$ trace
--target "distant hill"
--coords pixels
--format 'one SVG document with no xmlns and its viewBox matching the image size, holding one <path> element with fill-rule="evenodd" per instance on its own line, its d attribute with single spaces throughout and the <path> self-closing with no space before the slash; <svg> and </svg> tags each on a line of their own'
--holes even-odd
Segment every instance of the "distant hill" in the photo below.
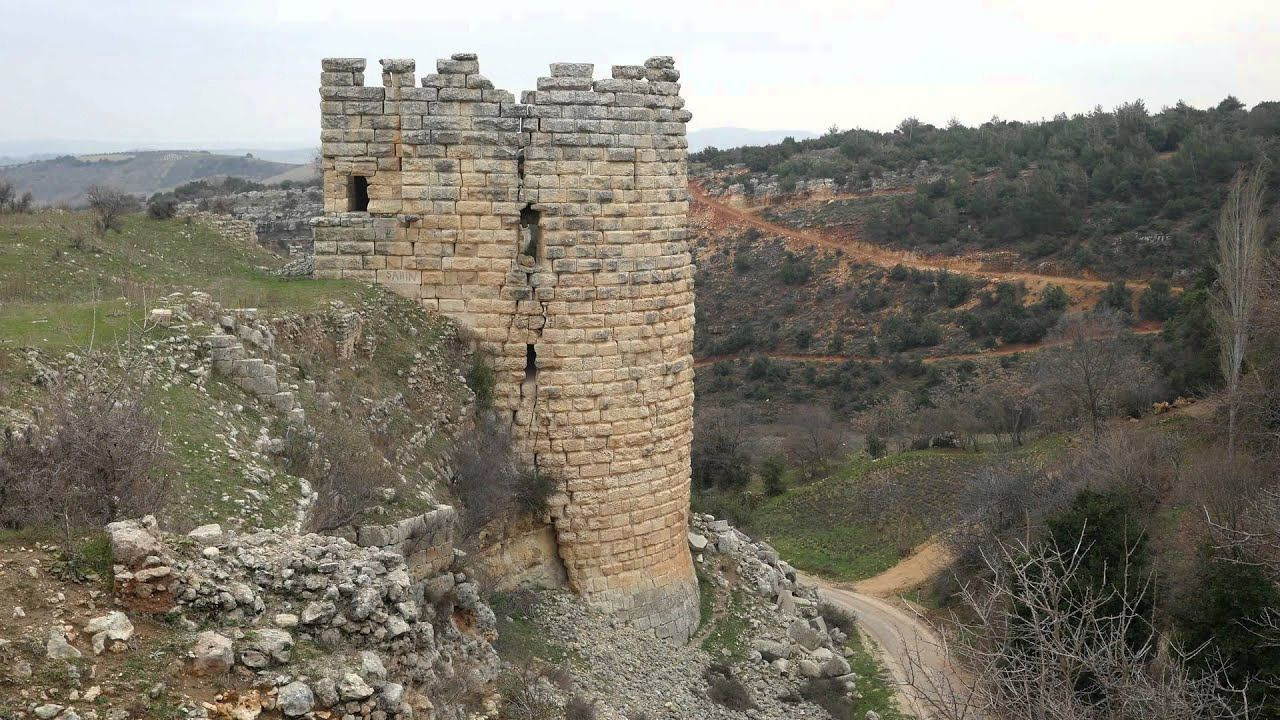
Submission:
<svg viewBox="0 0 1280 720">
<path fill-rule="evenodd" d="M 31 191 L 38 203 L 73 202 L 80 200 L 86 187 L 95 184 L 109 184 L 138 195 L 145 195 L 169 189 L 190 181 L 228 176 L 261 181 L 299 169 L 299 165 L 264 160 L 246 155 L 237 156 L 197 151 L 142 151 L 136 152 L 87 155 L 66 155 L 51 159 L 0 167 L 0 177 L 11 182 L 20 192 Z"/>
<path fill-rule="evenodd" d="M 818 137 L 817 133 L 804 130 L 761 130 L 732 127 L 717 127 L 688 132 L 689 151 L 694 153 L 712 146 L 721 150 L 748 145 L 765 145 L 779 142 L 788 137 L 800 140 Z"/>
</svg>

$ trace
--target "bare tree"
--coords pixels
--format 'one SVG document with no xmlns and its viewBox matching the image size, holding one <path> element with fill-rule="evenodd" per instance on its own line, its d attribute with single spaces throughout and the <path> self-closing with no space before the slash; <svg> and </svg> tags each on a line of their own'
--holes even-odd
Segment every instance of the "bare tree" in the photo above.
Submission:
<svg viewBox="0 0 1280 720">
<path fill-rule="evenodd" d="M 1036 370 L 1037 388 L 1042 401 L 1050 405 L 1061 405 L 1066 414 L 1087 418 L 1095 434 L 1101 431 L 1103 421 L 1118 410 L 1125 399 L 1139 389 L 1150 386 L 1151 372 L 1138 353 L 1130 331 L 1121 316 L 1113 310 L 1096 310 L 1092 313 L 1066 315 L 1059 322 L 1054 334 L 1060 342 L 1053 347 L 1043 351 Z"/>
<path fill-rule="evenodd" d="M 1078 581 L 1088 550 L 1080 543 L 1065 549 L 1050 545 L 1005 545 L 987 559 L 990 580 L 962 588 L 963 613 L 969 620 L 955 620 L 950 632 L 940 633 L 939 647 L 916 646 L 907 652 L 909 686 L 917 702 L 943 720 L 1026 718 L 1030 720 L 1232 720 L 1251 717 L 1245 689 L 1230 686 L 1221 668 L 1192 673 L 1187 661 L 1206 649 L 1184 652 L 1149 625 L 1140 607 L 1152 582 L 1131 572 L 1128 564 L 1116 569 L 1118 580 L 1112 588 L 1089 587 Z"/>
<path fill-rule="evenodd" d="M 809 482 L 825 477 L 833 465 L 840 457 L 844 448 L 844 440 L 839 426 L 829 413 L 817 407 L 806 405 L 795 410 L 790 419 L 791 427 L 786 442 L 786 453 L 802 482 Z"/>
<path fill-rule="evenodd" d="M 908 423 L 912 413 L 912 401 L 909 394 L 904 391 L 899 391 L 889 398 L 864 412 L 855 419 L 854 428 L 869 438 L 873 437 L 885 440 L 896 437 L 901 438 L 908 428 Z M 899 451 L 903 446 L 899 441 Z"/>
<path fill-rule="evenodd" d="M 1218 255 L 1216 265 L 1218 275 L 1214 320 L 1220 348 L 1220 367 L 1227 385 L 1228 423 L 1228 449 L 1234 453 L 1237 430 L 1240 381 L 1245 362 L 1251 322 L 1254 314 L 1262 281 L 1263 255 L 1265 173 L 1261 162 L 1250 170 L 1242 170 L 1232 182 L 1217 226 Z"/>
<path fill-rule="evenodd" d="M 730 409 L 714 408 L 699 412 L 695 420 L 691 465 L 693 483 L 702 487 L 739 487 L 746 484 L 750 479 L 752 463 L 746 447 L 747 443 L 746 427 L 741 414 Z"/>
<path fill-rule="evenodd" d="M 321 533 L 330 532 L 355 522 L 368 510 L 383 500 L 383 492 L 399 484 L 399 477 L 372 443 L 360 420 L 333 414 L 316 413 L 314 417 L 314 439 L 308 451 L 299 454 L 301 467 L 297 470 L 311 482 L 315 497 L 303 520 L 303 531 Z"/>
<path fill-rule="evenodd" d="M 1038 422 L 1037 401 L 1034 384 L 1021 371 L 1001 371 L 981 385 L 977 393 L 977 401 L 980 407 L 978 414 L 988 429 L 997 436 L 1006 435 L 1013 445 L 1021 446 L 1028 431 Z"/>
<path fill-rule="evenodd" d="M 477 426 L 460 441 L 453 458 L 455 469 L 452 487 L 462 503 L 464 527 L 470 537 L 478 539 L 477 532 L 493 520 L 529 517 L 540 520 L 547 512 L 549 499 L 558 487 L 549 475 L 522 465 L 513 453 L 513 442 L 509 428 L 493 415 L 489 414 L 477 420 Z"/>
<path fill-rule="evenodd" d="M 121 231 L 120 219 L 126 214 L 136 209 L 138 202 L 137 198 L 124 191 L 114 187 L 101 185 L 94 185 L 86 188 L 86 196 L 89 207 L 95 216 L 95 226 L 99 234 L 104 234 L 109 230 Z"/>
</svg>

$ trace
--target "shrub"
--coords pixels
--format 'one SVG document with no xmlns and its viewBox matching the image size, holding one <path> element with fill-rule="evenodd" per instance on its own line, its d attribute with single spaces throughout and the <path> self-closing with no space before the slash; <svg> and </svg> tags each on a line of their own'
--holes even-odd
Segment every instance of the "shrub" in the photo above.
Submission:
<svg viewBox="0 0 1280 720">
<path fill-rule="evenodd" d="M 56 391 L 48 417 L 39 425 L 5 437 L 0 454 L 0 526 L 12 528 L 58 525 L 70 530 L 100 526 L 113 520 L 155 512 L 164 500 L 170 484 L 160 462 L 163 448 L 158 421 L 145 406 L 140 386 L 124 380 L 105 381 L 85 380 L 76 386 Z M 93 378 L 92 370 L 82 375 Z"/>
<path fill-rule="evenodd" d="M 316 496 L 302 523 L 307 532 L 329 532 L 350 524 L 381 500 L 383 491 L 394 487 L 399 481 L 398 476 L 375 447 L 360 421 L 334 414 L 316 416 L 315 448 L 306 456 L 307 466 L 303 473 L 311 484 Z"/>
<path fill-rule="evenodd" d="M 575 695 L 566 702 L 564 709 L 565 720 L 595 720 L 597 717 L 597 703 L 580 695 Z"/>
<path fill-rule="evenodd" d="M 803 285 L 811 279 L 813 271 L 812 264 L 808 256 L 801 256 L 788 252 L 779 272 L 779 278 L 785 285 Z"/>
<path fill-rule="evenodd" d="M 534 470 L 521 467 L 514 455 L 510 431 L 495 418 L 483 418 L 477 421 L 477 428 L 462 440 L 455 453 L 453 487 L 462 504 L 464 529 L 473 532 L 497 519 L 513 516 L 540 516 L 547 511 L 547 504 L 556 487 L 551 478 Z"/>
<path fill-rule="evenodd" d="M 881 324 L 880 339 L 883 345 L 893 352 L 900 352 L 911 349 L 937 345 L 942 339 L 942 329 L 936 322 L 920 317 L 911 317 L 899 314 L 887 317 Z"/>
<path fill-rule="evenodd" d="M 888 446 L 885 440 L 874 434 L 868 434 L 865 441 L 867 454 L 872 458 L 881 458 L 887 455 L 888 451 Z"/>
<path fill-rule="evenodd" d="M 1109 308 L 1126 315 L 1133 314 L 1133 301 L 1132 292 L 1123 280 L 1118 280 L 1109 284 L 1100 296 L 1098 303 L 1098 308 Z"/>
<path fill-rule="evenodd" d="M 493 399 L 493 392 L 496 385 L 495 373 L 489 363 L 477 353 L 473 357 L 465 377 L 465 382 L 475 395 L 477 408 L 482 411 L 487 411 L 492 407 Z"/>
<path fill-rule="evenodd" d="M 719 663 L 714 663 L 704 671 L 704 678 L 708 684 L 708 696 L 711 700 L 732 710 L 742 712 L 756 708 L 745 685 L 737 678 L 729 666 Z"/>
<path fill-rule="evenodd" d="M 86 196 L 89 207 L 95 217 L 95 227 L 100 235 L 110 230 L 121 232 L 121 220 L 124 215 L 136 209 L 137 205 L 137 199 L 129 193 L 114 187 L 101 185 L 93 185 L 86 189 Z"/>
<path fill-rule="evenodd" d="M 1139 301 L 1139 315 L 1143 320 L 1166 321 L 1177 311 L 1179 304 L 1177 299 L 1172 295 L 1169 284 L 1162 280 L 1156 280 L 1151 282 L 1148 288 L 1142 295 Z"/>
<path fill-rule="evenodd" d="M 784 494 L 787 490 L 785 477 L 786 467 L 785 460 L 778 456 L 774 455 L 767 458 L 761 463 L 760 472 L 763 481 L 765 493 L 770 496 L 776 496 Z"/>
<path fill-rule="evenodd" d="M 147 203 L 147 214 L 150 219 L 161 220 L 171 219 L 177 214 L 177 201 L 173 197 L 163 196 L 155 196 Z"/>
</svg>

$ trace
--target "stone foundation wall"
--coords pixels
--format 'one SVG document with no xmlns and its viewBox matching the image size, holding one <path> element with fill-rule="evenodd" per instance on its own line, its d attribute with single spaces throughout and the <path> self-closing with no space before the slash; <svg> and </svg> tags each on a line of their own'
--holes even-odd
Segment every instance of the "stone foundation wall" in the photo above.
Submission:
<svg viewBox="0 0 1280 720">
<path fill-rule="evenodd" d="M 672 59 L 652 57 L 642 65 L 613 67 L 610 78 L 595 80 L 591 64 L 558 63 L 520 101 L 481 76 L 475 55 L 459 54 L 442 61 L 416 85 L 414 60 L 382 60 L 382 86 L 363 86 L 364 59 L 326 59 L 321 77 L 325 217 L 315 220 L 315 274 L 381 283 L 467 326 L 498 372 L 494 408 L 510 415 L 523 459 L 561 484 L 552 517 L 570 584 L 588 599 L 666 637 L 686 639 L 698 620 L 697 589 L 686 541 L 693 398 L 693 272 L 687 232 L 687 120 Z"/>
<path fill-rule="evenodd" d="M 415 582 L 437 574 L 449 567 L 453 563 L 458 519 L 456 510 L 451 506 L 443 505 L 428 513 L 416 516 L 388 525 L 364 525 L 357 528 L 355 541 L 360 547 L 375 548 L 395 552 L 403 556 L 411 576 Z"/>
</svg>

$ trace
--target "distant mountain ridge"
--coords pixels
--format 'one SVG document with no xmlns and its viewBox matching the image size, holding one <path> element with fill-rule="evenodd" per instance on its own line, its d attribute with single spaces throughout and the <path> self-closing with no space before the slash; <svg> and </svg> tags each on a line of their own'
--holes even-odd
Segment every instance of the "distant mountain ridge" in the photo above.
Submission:
<svg viewBox="0 0 1280 720">
<path fill-rule="evenodd" d="M 0 177 L 10 182 L 21 192 L 30 191 L 38 203 L 76 202 L 82 199 L 85 188 L 94 184 L 108 184 L 138 195 L 146 195 L 170 189 L 191 181 L 218 177 L 233 176 L 256 181 L 269 181 L 279 176 L 299 170 L 300 164 L 269 161 L 248 155 L 219 154 L 202 151 L 173 150 L 71 155 L 65 155 L 50 159 L 0 167 Z"/>
<path fill-rule="evenodd" d="M 805 130 L 789 130 L 753 129 L 733 127 L 718 127 L 696 130 L 688 133 L 689 152 L 697 152 L 708 147 L 724 149 L 748 145 L 765 145 L 779 142 L 788 136 L 798 140 L 819 137 L 818 133 Z"/>
</svg>

